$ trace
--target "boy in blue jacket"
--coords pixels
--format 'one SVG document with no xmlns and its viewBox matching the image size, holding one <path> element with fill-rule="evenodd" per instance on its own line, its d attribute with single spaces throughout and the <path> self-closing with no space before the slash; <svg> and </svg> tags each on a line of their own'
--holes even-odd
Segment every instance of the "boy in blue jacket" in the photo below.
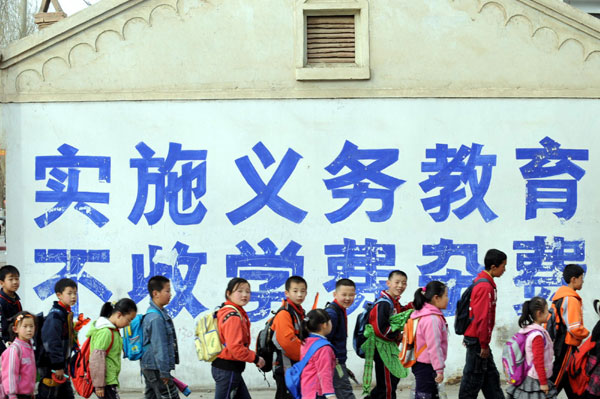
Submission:
<svg viewBox="0 0 600 399">
<path fill-rule="evenodd" d="M 70 379 L 61 383 L 57 383 L 68 376 L 68 366 L 72 348 L 76 338 L 71 307 L 77 303 L 77 284 L 72 279 L 62 278 L 55 285 L 55 291 L 57 298 L 45 319 L 42 327 L 41 334 L 43 345 L 43 354 L 38 368 L 41 378 L 38 387 L 37 399 L 74 399 L 74 394 Z M 51 378 L 54 372 L 55 378 Z"/>
<path fill-rule="evenodd" d="M 16 292 L 20 286 L 20 274 L 17 268 L 11 265 L 5 265 L 0 268 L 0 281 L 2 288 L 0 291 L 0 331 L 1 335 L 0 346 L 0 354 L 6 350 L 6 345 L 10 340 L 10 333 L 13 329 L 9 325 L 8 320 L 14 316 L 22 310 L 20 299 Z"/>
<path fill-rule="evenodd" d="M 148 290 L 151 298 L 150 305 L 142 323 L 144 353 L 141 360 L 141 366 L 146 386 L 144 395 L 145 399 L 172 399 L 179 398 L 178 390 L 170 373 L 179 362 L 179 357 L 175 329 L 173 321 L 164 308 L 171 301 L 171 287 L 170 280 L 163 276 L 152 276 L 148 283 Z"/>
<path fill-rule="evenodd" d="M 334 293 L 334 302 L 328 304 L 325 309 L 330 317 L 332 325 L 331 333 L 327 335 L 327 339 L 331 342 L 335 350 L 337 365 L 334 374 L 333 382 L 336 398 L 341 399 L 355 399 L 348 371 L 346 367 L 347 353 L 348 324 L 347 323 L 347 310 L 354 302 L 356 294 L 356 288 L 355 284 L 352 280 L 344 278 L 337 281 Z"/>
</svg>

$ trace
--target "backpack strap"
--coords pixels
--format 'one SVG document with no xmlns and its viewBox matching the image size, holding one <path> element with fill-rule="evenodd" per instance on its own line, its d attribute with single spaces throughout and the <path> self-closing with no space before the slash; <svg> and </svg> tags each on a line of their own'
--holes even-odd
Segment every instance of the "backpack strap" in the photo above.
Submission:
<svg viewBox="0 0 600 399">
<path fill-rule="evenodd" d="M 229 319 L 227 318 L 233 317 L 231 316 L 236 316 L 240 317 L 241 320 L 242 318 L 242 316 L 238 309 L 234 306 L 230 305 L 224 305 L 220 308 L 230 308 L 234 310 L 234 311 L 229 312 L 224 318 L 222 322 L 223 323 Z"/>
<path fill-rule="evenodd" d="M 111 341 L 106 351 L 107 354 L 107 356 L 112 347 L 114 342 L 114 330 L 110 328 L 109 327 L 109 331 L 111 332 Z"/>
<path fill-rule="evenodd" d="M 314 342 L 309 348 L 302 359 L 294 366 L 297 367 L 300 374 L 307 364 L 310 359 L 316 352 L 320 348 L 328 345 L 331 347 L 331 343 L 326 339 L 320 338 Z"/>
<path fill-rule="evenodd" d="M 341 323 L 344 323 L 344 314 L 342 314 L 342 310 L 339 306 L 334 303 L 330 302 L 327 302 L 326 306 L 324 307 L 333 309 L 336 313 L 338 317 L 338 321 L 336 327 L 336 331 L 340 331 Z"/>
</svg>

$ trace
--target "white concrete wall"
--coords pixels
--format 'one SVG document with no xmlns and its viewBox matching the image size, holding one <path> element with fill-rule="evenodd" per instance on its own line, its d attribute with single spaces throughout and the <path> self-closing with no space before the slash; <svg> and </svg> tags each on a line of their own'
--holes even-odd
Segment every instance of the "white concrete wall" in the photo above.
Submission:
<svg viewBox="0 0 600 399">
<path fill-rule="evenodd" d="M 499 292 L 497 326 L 493 338 L 493 348 L 498 360 L 504 340 L 517 328 L 517 317 L 513 305 L 523 302 L 524 288 L 515 285 L 517 254 L 524 251 L 513 250 L 513 241 L 532 241 L 535 236 L 564 237 L 566 241 L 585 240 L 585 262 L 589 269 L 583 291 L 586 324 L 592 328 L 598 317 L 591 312 L 591 300 L 597 297 L 594 288 L 600 281 L 594 270 L 598 256 L 598 159 L 600 118 L 595 101 L 571 100 L 434 100 L 385 99 L 379 100 L 322 100 L 72 103 L 52 104 L 4 104 L 3 127 L 8 134 L 8 262 L 17 265 L 22 273 L 21 295 L 25 309 L 36 312 L 49 310 L 52 298 L 41 300 L 33 289 L 63 268 L 66 262 L 35 263 L 34 254 L 36 249 L 109 250 L 111 260 L 86 264 L 83 270 L 104 284 L 112 293 L 111 300 L 127 296 L 133 285 L 132 254 L 143 254 L 145 269 L 148 274 L 148 245 L 157 245 L 169 251 L 178 240 L 189 246 L 189 252 L 206 252 L 206 259 L 192 293 L 205 306 L 212 309 L 222 302 L 226 281 L 226 255 L 240 254 L 235 245 L 245 239 L 262 255 L 257 243 L 267 237 L 281 250 L 292 240 L 302 245 L 296 255 L 302 256 L 310 293 L 305 305 L 309 308 L 316 293 L 320 293 L 320 307 L 331 298 L 322 285 L 329 278 L 324 245 L 342 244 L 345 237 L 364 245 L 365 237 L 396 246 L 394 267 L 409 273 L 408 288 L 401 302 L 410 301 L 421 276 L 417 267 L 436 259 L 422 254 L 422 245 L 438 244 L 443 237 L 459 244 L 477 244 L 479 264 L 487 248 L 500 248 L 508 254 L 507 273 L 498 281 Z M 161 221 L 150 227 L 143 216 L 137 225 L 127 219 L 137 194 L 137 171 L 130 167 L 130 159 L 140 157 L 134 146 L 143 140 L 160 158 L 167 155 L 169 141 L 183 144 L 183 150 L 207 150 L 207 190 L 201 201 L 208 211 L 201 223 L 187 226 L 176 225 L 170 217 L 167 204 Z M 460 221 L 452 212 L 446 221 L 437 223 L 423 210 L 420 200 L 426 196 L 418 185 L 429 174 L 420 172 L 426 149 L 440 143 L 455 148 L 475 142 L 484 145 L 482 155 L 497 155 L 485 201 L 499 217 L 487 224 L 477 211 Z M 379 209 L 380 201 L 367 199 L 350 217 L 332 225 L 323 215 L 341 207 L 345 200 L 333 199 L 322 180 L 334 177 L 323 169 L 339 154 L 346 139 L 363 149 L 399 149 L 399 159 L 382 172 L 406 182 L 394 191 L 393 215 L 385 222 L 370 222 L 364 211 Z M 536 219 L 525 220 L 525 182 L 519 170 L 527 161 L 515 159 L 515 148 L 541 148 L 539 141 L 547 135 L 567 149 L 589 149 L 589 161 L 574 161 L 587 172 L 579 182 L 577 211 L 570 220 L 559 219 L 549 210 L 540 210 Z M 65 143 L 80 149 L 77 155 L 110 157 L 110 183 L 98 183 L 98 171 L 80 167 L 80 191 L 109 192 L 109 204 L 90 204 L 110 220 L 100 228 L 71 204 L 59 219 L 40 229 L 33 219 L 45 213 L 53 204 L 36 202 L 36 191 L 47 191 L 45 179 L 35 181 L 36 157 L 58 155 L 57 148 Z M 294 223 L 265 208 L 236 226 L 225 215 L 255 196 L 236 167 L 235 160 L 247 154 L 263 180 L 268 181 L 289 147 L 303 156 L 280 193 L 282 198 L 309 213 L 301 223 Z M 194 319 L 185 308 L 176 318 L 182 361 L 174 375 L 188 382 L 211 386 L 210 366 L 195 359 L 193 339 Z M 460 375 L 465 355 L 458 337 L 451 333 L 447 375 Z M 95 318 L 103 302 L 80 282 L 80 311 Z M 139 386 L 138 365 L 124 360 L 122 383 L 125 388 Z M 265 170 L 251 149 L 259 140 L 271 151 L 276 163 Z M 244 375 L 251 387 L 265 387 L 260 374 L 251 366 Z M 351 368 L 362 375 L 362 362 L 351 352 L 348 360 Z M 451 258 L 448 267 L 465 272 L 464 257 Z M 172 264 L 175 258 L 166 250 L 154 260 Z M 253 323 L 253 338 L 264 323 Z M 147 309 L 147 298 L 138 303 L 141 310 Z M 352 314 L 349 325 L 353 326 L 358 310 Z M 252 290 L 258 290 L 260 282 L 252 281 Z M 152 210 L 153 200 L 149 200 L 145 212 Z M 179 271 L 185 275 L 188 268 L 182 265 Z M 455 210 L 464 200 L 452 205 Z M 444 275 L 446 268 L 434 274 Z M 179 161 L 174 170 L 181 171 Z"/>
</svg>

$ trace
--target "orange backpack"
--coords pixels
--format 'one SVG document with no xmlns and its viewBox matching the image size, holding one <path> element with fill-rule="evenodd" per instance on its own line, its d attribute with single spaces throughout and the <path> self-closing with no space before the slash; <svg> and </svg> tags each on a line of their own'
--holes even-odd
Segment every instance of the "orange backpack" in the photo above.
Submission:
<svg viewBox="0 0 600 399">
<path fill-rule="evenodd" d="M 417 329 L 420 318 L 412 319 L 414 318 L 409 318 L 404 326 L 402 342 L 400 348 L 399 359 L 403 367 L 408 368 L 412 367 L 417 361 L 420 354 L 426 349 L 427 345 L 424 345 L 415 353 L 416 343 L 416 337 Z"/>
</svg>

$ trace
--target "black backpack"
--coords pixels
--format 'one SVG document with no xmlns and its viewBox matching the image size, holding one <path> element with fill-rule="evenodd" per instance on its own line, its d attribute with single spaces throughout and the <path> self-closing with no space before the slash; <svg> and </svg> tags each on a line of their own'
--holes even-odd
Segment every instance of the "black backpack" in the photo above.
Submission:
<svg viewBox="0 0 600 399">
<path fill-rule="evenodd" d="M 294 316 L 287 308 L 282 306 L 276 311 L 272 311 L 273 316 L 265 323 L 265 327 L 258 333 L 256 344 L 256 353 L 265 360 L 265 365 L 260 370 L 266 373 L 273 369 L 273 356 L 277 349 L 273 341 L 273 336 L 274 332 L 271 328 L 275 317 L 279 312 L 284 310 L 289 312 L 293 320 Z"/>
<path fill-rule="evenodd" d="M 45 352 L 43 344 L 42 335 L 42 329 L 45 319 L 44 313 L 39 313 L 35 315 L 36 323 L 36 327 L 35 334 L 33 340 L 33 345 L 35 360 L 37 366 L 41 366 Z"/>
<path fill-rule="evenodd" d="M 553 342 L 554 349 L 554 353 L 558 356 L 561 352 L 563 346 L 565 342 L 566 332 L 567 334 L 567 328 L 565 324 L 560 311 L 564 298 L 561 298 L 552 302 L 552 306 L 550 306 L 549 311 L 550 315 L 546 324 L 546 329 L 550 336 Z"/>
<path fill-rule="evenodd" d="M 364 335 L 366 325 L 369 323 L 369 318 L 371 310 L 373 309 L 378 302 L 384 301 L 388 303 L 393 307 L 394 306 L 392 302 L 389 298 L 383 296 L 378 298 L 373 302 L 365 301 L 363 306 L 363 310 L 357 318 L 353 334 L 353 347 L 357 355 L 361 358 L 365 359 L 365 353 L 361 348 L 366 339 Z"/>
<path fill-rule="evenodd" d="M 459 301 L 457 302 L 456 309 L 454 325 L 455 333 L 458 335 L 464 335 L 473 318 L 469 316 L 470 310 L 471 295 L 474 287 L 478 284 L 482 282 L 489 282 L 486 278 L 481 278 L 476 280 L 463 292 Z"/>
</svg>

